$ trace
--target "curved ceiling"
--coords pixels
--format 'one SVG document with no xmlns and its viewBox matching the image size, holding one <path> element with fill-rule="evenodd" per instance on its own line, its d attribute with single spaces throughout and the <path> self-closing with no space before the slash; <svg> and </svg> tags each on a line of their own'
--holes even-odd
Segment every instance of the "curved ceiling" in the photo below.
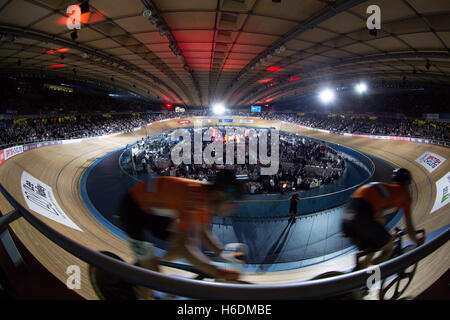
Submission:
<svg viewBox="0 0 450 320">
<path fill-rule="evenodd" d="M 67 23 L 67 7 L 79 2 L 75 0 L 0 0 L 0 69 L 50 70 L 115 83 L 156 100 L 195 106 L 207 106 L 216 101 L 226 101 L 228 105 L 242 106 L 261 101 L 274 101 L 312 90 L 326 82 L 336 84 L 345 81 L 401 80 L 405 75 L 409 79 L 431 83 L 450 84 L 450 0 L 334 0 L 188 0 L 89 0 L 89 11 L 81 16 L 81 29 L 77 30 L 77 39 L 72 39 Z M 377 5 L 381 12 L 381 29 L 371 34 L 367 27 L 368 5 Z"/>
</svg>

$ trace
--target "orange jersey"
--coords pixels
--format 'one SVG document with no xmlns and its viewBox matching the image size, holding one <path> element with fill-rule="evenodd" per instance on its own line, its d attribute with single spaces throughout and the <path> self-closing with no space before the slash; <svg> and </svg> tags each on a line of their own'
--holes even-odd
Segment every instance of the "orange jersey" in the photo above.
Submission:
<svg viewBox="0 0 450 320">
<path fill-rule="evenodd" d="M 160 176 L 144 181 L 138 184 L 130 189 L 130 194 L 140 208 L 146 213 L 167 216 L 178 220 L 176 225 L 179 230 L 188 231 L 193 230 L 194 225 L 206 225 L 210 223 L 211 213 L 207 208 L 206 203 L 206 183 L 182 178 Z"/>
<path fill-rule="evenodd" d="M 398 210 L 403 209 L 405 217 L 409 218 L 411 214 L 410 208 L 411 204 L 410 196 L 408 191 L 405 187 L 398 185 L 379 182 L 375 182 L 364 185 L 352 194 L 351 198 L 361 198 L 370 203 L 373 209 L 374 219 L 384 222 L 387 216 L 398 211 Z"/>
</svg>

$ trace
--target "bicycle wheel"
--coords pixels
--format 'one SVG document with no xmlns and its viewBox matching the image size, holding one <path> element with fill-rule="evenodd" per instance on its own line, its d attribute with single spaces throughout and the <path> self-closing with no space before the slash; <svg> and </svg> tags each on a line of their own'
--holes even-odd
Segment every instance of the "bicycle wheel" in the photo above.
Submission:
<svg viewBox="0 0 450 320">
<path fill-rule="evenodd" d="M 406 290 L 409 286 L 411 282 L 417 268 L 417 263 L 410 266 L 404 270 L 394 275 L 390 278 L 382 280 L 379 292 L 379 300 L 397 300 Z M 409 245 L 402 250 L 402 253 L 405 253 L 415 248 L 415 245 Z"/>
</svg>

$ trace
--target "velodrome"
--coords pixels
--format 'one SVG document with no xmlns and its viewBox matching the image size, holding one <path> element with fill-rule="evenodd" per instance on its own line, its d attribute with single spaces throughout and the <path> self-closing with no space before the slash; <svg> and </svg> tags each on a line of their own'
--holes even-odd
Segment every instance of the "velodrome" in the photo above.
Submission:
<svg viewBox="0 0 450 320">
<path fill-rule="evenodd" d="M 24 170 L 52 188 L 58 203 L 65 213 L 83 232 L 67 227 L 39 215 L 37 217 L 53 228 L 74 240 L 96 251 L 106 250 L 115 253 L 128 262 L 133 262 L 131 251 L 127 243 L 113 234 L 94 218 L 82 201 L 80 193 L 80 179 L 87 168 L 98 159 L 111 152 L 157 132 L 181 126 L 176 119 L 154 123 L 133 133 L 62 145 L 49 146 L 19 154 L 5 162 L 0 168 L 0 182 L 14 197 L 17 201 L 26 207 L 21 188 L 20 177 Z M 450 162 L 446 161 L 434 171 L 430 173 L 415 160 L 428 150 L 449 160 L 450 149 L 438 146 L 406 141 L 371 139 L 320 132 L 284 122 L 265 120 L 254 118 L 253 127 L 271 127 L 342 145 L 369 154 L 386 161 L 396 167 L 405 167 L 411 171 L 414 181 L 412 190 L 413 206 L 413 220 L 418 228 L 424 228 L 428 233 L 450 225 L 450 217 L 446 206 L 430 214 L 436 197 L 436 182 L 450 170 Z M 63 283 L 67 281 L 66 268 L 71 265 L 81 265 L 81 289 L 76 292 L 86 299 L 98 299 L 89 282 L 87 268 L 87 264 L 54 244 L 23 219 L 19 219 L 11 224 L 11 229 L 30 252 L 43 266 Z M 258 283 L 283 283 L 308 279 L 320 273 L 333 270 L 348 270 L 354 261 L 353 254 L 348 254 L 320 264 L 300 269 L 259 274 L 245 274 L 242 279 Z M 404 296 L 416 297 L 447 271 L 450 260 L 449 255 L 449 244 L 447 243 L 420 262 L 414 279 Z M 0 196 L 0 210 L 5 213 L 11 211 L 12 207 L 4 198 Z M 164 268 L 163 273 L 189 276 L 189 274 L 169 268 Z M 196 121 L 192 117 L 185 120 Z"/>
</svg>

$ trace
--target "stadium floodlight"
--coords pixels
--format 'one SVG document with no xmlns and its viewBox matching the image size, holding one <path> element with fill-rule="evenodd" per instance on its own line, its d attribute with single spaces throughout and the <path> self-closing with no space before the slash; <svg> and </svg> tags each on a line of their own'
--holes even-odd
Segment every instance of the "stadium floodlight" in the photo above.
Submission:
<svg viewBox="0 0 450 320">
<path fill-rule="evenodd" d="M 226 110 L 224 104 L 222 103 L 215 103 L 212 107 L 212 109 L 214 113 L 214 114 L 219 115 L 223 114 L 225 111 Z"/>
<path fill-rule="evenodd" d="M 335 97 L 335 92 L 331 89 L 327 88 L 320 91 L 319 95 L 319 99 L 324 103 L 327 104 L 333 101 L 334 101 Z"/>
<path fill-rule="evenodd" d="M 362 94 L 366 92 L 367 90 L 368 89 L 366 84 L 362 82 L 358 84 L 355 87 L 355 89 L 357 93 Z"/>
</svg>

